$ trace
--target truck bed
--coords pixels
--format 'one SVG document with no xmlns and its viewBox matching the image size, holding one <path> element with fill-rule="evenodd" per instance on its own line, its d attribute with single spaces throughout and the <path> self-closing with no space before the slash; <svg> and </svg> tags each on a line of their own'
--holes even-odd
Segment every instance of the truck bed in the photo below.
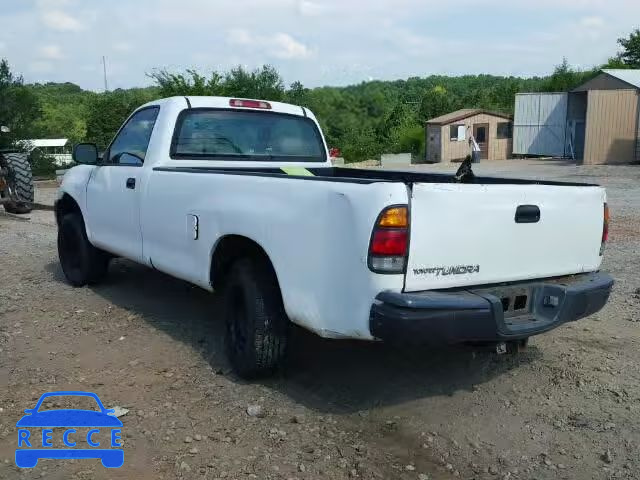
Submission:
<svg viewBox="0 0 640 480">
<path fill-rule="evenodd" d="M 228 168 L 212 167 L 174 167 L 164 166 L 154 168 L 155 171 L 194 173 L 221 173 L 225 174 L 276 177 L 285 177 L 315 181 L 324 181 L 343 182 L 367 184 L 381 182 L 402 182 L 407 184 L 420 183 L 457 183 L 453 174 L 416 172 L 375 169 L 348 168 L 342 167 L 310 168 L 308 170 L 313 176 L 288 174 L 279 168 L 244 168 L 232 167 Z M 561 182 L 543 180 L 476 176 L 472 184 L 527 185 L 580 186 L 599 186 L 594 184 L 583 183 Z"/>
</svg>

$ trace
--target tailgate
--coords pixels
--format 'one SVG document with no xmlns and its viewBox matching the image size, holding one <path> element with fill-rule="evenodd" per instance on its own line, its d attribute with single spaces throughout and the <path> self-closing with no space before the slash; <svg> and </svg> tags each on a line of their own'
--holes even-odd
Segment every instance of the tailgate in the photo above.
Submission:
<svg viewBox="0 0 640 480">
<path fill-rule="evenodd" d="M 474 184 L 417 184 L 413 186 L 410 208 L 410 245 L 404 291 L 414 291 L 542 278 L 597 270 L 601 261 L 600 251 L 603 225 L 603 204 L 605 200 L 605 190 L 599 187 L 586 186 Z M 536 207 L 540 210 L 539 220 L 535 221 Z"/>
</svg>

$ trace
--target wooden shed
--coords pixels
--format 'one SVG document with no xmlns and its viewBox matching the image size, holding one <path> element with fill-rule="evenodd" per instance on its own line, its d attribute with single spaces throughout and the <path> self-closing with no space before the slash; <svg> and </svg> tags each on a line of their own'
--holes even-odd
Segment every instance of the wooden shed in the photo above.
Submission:
<svg viewBox="0 0 640 480">
<path fill-rule="evenodd" d="M 468 143 L 469 135 L 473 134 L 481 149 L 481 159 L 504 160 L 511 156 L 512 146 L 512 120 L 510 115 L 479 109 L 461 109 L 426 121 L 426 161 L 432 163 L 460 161 L 472 152 Z"/>
<path fill-rule="evenodd" d="M 602 164 L 631 163 L 640 161 L 640 70 L 605 69 L 592 79 L 570 92 L 567 123 L 569 129 L 568 136 L 572 139 L 577 153 L 574 157 L 586 164 Z"/>
</svg>

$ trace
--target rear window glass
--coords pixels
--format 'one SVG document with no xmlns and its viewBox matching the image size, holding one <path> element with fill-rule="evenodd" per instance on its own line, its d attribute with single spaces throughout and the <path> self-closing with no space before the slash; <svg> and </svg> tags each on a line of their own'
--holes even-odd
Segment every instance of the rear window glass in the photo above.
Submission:
<svg viewBox="0 0 640 480">
<path fill-rule="evenodd" d="M 314 122 L 308 118 L 271 112 L 265 112 L 218 110 L 187 110 L 181 114 L 177 124 L 172 146 L 172 158 L 204 159 L 273 161 L 297 161 L 320 162 L 327 160 L 320 134 Z"/>
</svg>

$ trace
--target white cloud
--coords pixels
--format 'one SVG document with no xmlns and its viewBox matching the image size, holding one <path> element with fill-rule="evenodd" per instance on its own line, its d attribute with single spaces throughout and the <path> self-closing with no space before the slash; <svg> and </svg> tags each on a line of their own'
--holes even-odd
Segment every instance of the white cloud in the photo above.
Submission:
<svg viewBox="0 0 640 480">
<path fill-rule="evenodd" d="M 53 66 L 51 62 L 45 61 L 32 61 L 28 66 L 30 71 L 34 73 L 49 73 L 53 71 Z"/>
<path fill-rule="evenodd" d="M 57 45 L 47 45 L 40 48 L 39 51 L 40 57 L 45 59 L 52 60 L 59 60 L 64 58 L 61 48 Z"/>
<path fill-rule="evenodd" d="M 113 49 L 120 52 L 128 52 L 132 50 L 132 46 L 130 43 L 124 42 L 118 42 L 113 45 Z"/>
<path fill-rule="evenodd" d="M 592 28 L 599 29 L 605 26 L 605 21 L 602 17 L 596 16 L 585 17 L 581 18 L 579 22 L 580 26 L 587 28 Z"/>
<path fill-rule="evenodd" d="M 589 16 L 580 19 L 577 24 L 576 34 L 593 41 L 600 39 L 606 29 L 606 23 L 603 17 L 595 16 Z"/>
<path fill-rule="evenodd" d="M 61 10 L 43 10 L 40 16 L 41 20 L 45 26 L 53 30 L 64 32 L 76 32 L 84 30 L 85 28 L 79 20 L 67 13 Z"/>
<path fill-rule="evenodd" d="M 274 57 L 285 59 L 300 59 L 308 57 L 311 53 L 309 48 L 286 33 L 276 33 L 271 39 L 269 43 L 271 43 L 270 51 Z"/>
<path fill-rule="evenodd" d="M 228 33 L 227 40 L 229 44 L 236 45 L 249 46 L 254 44 L 256 40 L 249 31 L 239 28 L 233 28 Z"/>
<path fill-rule="evenodd" d="M 227 40 L 228 44 L 244 47 L 250 47 L 254 49 L 261 49 L 266 53 L 276 58 L 285 59 L 300 59 L 305 58 L 311 55 L 311 50 L 306 45 L 295 39 L 289 34 L 280 32 L 270 35 L 255 35 L 245 29 L 236 28 L 228 31 Z"/>
<path fill-rule="evenodd" d="M 328 8 L 326 5 L 321 5 L 318 3 L 308 0 L 299 0 L 297 4 L 298 11 L 301 15 L 306 16 L 317 16 L 322 14 L 326 12 Z"/>
<path fill-rule="evenodd" d="M 57 9 L 69 6 L 71 5 L 71 0 L 37 0 L 37 7 L 41 9 L 46 10 Z"/>
<path fill-rule="evenodd" d="M 526 1 L 484 0 L 480 9 L 477 0 L 457 0 L 450 2 L 430 0 L 188 0 L 26 0 L 11 2 L 0 0 L 0 42 L 6 42 L 0 56 L 8 57 L 15 71 L 24 73 L 27 81 L 73 81 L 86 88 L 102 89 L 100 58 L 108 56 L 109 83 L 112 88 L 146 85 L 152 82 L 145 74 L 161 67 L 177 72 L 192 67 L 206 74 L 212 70 L 223 71 L 240 64 L 254 68 L 266 63 L 274 64 L 287 84 L 298 79 L 308 86 L 356 84 L 368 78 L 391 79 L 440 74 L 488 73 L 522 75 L 542 75 L 548 73 L 566 56 L 572 65 L 592 66 L 603 62 L 618 50 L 616 40 L 636 28 L 640 12 L 640 0 L 548 0 Z M 482 25 L 483 49 L 477 49 L 477 25 Z M 60 50 L 41 51 L 42 45 L 58 45 Z M 64 56 L 64 69 L 59 67 L 59 56 Z"/>
</svg>

